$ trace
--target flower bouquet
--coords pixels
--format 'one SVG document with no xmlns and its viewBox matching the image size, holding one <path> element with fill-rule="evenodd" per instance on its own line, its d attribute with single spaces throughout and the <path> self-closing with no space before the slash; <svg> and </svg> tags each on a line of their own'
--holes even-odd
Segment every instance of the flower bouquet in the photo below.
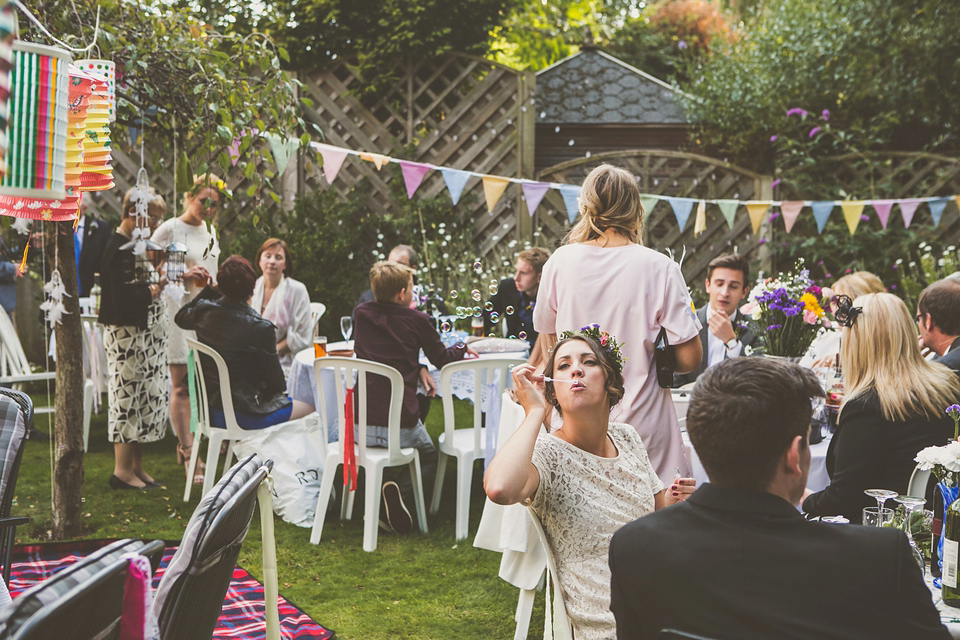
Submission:
<svg viewBox="0 0 960 640">
<path fill-rule="evenodd" d="M 802 258 L 797 264 L 796 273 L 786 273 L 774 278 L 768 278 L 756 285 L 749 294 L 748 302 L 739 309 L 748 319 L 747 325 L 762 339 L 762 347 L 753 350 L 767 355 L 794 358 L 802 357 L 820 332 L 827 324 L 826 315 L 821 305 L 822 290 L 809 278 L 809 271 L 803 268 Z"/>
</svg>

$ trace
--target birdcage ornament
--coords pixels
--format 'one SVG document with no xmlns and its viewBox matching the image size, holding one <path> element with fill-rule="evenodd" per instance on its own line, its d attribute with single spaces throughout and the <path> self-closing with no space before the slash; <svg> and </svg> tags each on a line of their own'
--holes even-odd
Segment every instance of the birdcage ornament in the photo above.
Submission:
<svg viewBox="0 0 960 640">
<path fill-rule="evenodd" d="M 187 248 L 186 243 L 175 241 L 168 244 L 165 250 L 166 256 L 166 276 L 169 283 L 182 284 L 186 270 L 186 260 Z"/>
</svg>

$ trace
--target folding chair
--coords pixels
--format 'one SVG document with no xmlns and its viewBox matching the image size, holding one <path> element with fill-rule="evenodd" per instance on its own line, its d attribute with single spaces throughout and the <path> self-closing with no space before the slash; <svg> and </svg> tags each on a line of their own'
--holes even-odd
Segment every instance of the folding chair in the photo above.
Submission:
<svg viewBox="0 0 960 640">
<path fill-rule="evenodd" d="M 229 469 L 211 491 L 205 494 L 189 520 L 179 547 L 170 562 L 155 593 L 153 609 L 158 619 L 161 637 L 165 640 L 210 640 L 222 611 L 224 600 L 242 544 L 248 531 L 261 487 L 273 466 L 272 460 L 262 462 L 258 456 L 252 454 Z M 268 638 L 279 638 L 275 555 L 267 547 L 274 544 L 272 539 L 264 542 L 264 557 L 273 561 L 273 567 L 265 567 L 265 605 L 267 610 L 268 632 L 273 628 L 275 635 L 268 634 Z M 268 513 L 272 532 L 272 508 L 261 503 L 261 515 Z"/>
<path fill-rule="evenodd" d="M 226 441 L 227 447 L 223 468 L 225 472 L 234 458 L 233 443 L 246 437 L 249 432 L 241 429 L 237 422 L 232 397 L 229 370 L 221 355 L 213 348 L 195 340 L 187 338 L 187 345 L 192 353 L 195 366 L 195 385 L 198 414 L 197 418 L 198 430 L 195 445 L 192 449 L 188 478 L 192 478 L 196 472 L 201 435 L 208 438 L 206 469 L 202 491 L 205 496 L 213 486 L 219 461 L 221 446 Z M 226 427 L 222 428 L 212 426 L 207 390 L 203 373 L 204 366 L 202 354 L 210 358 L 217 371 L 220 384 L 220 392 Z M 193 483 L 187 481 L 184 492 L 184 502 L 189 501 Z M 277 429 L 296 421 L 291 421 L 271 426 L 269 429 Z M 262 433 L 266 430 L 258 430 Z"/>
<path fill-rule="evenodd" d="M 152 558 L 152 567 L 156 567 L 164 547 L 161 541 L 144 542 L 139 540 L 127 539 L 111 543 L 20 594 L 12 603 L 0 611 L 0 638 L 14 640 L 46 640 L 50 638 L 61 640 L 78 640 L 109 639 L 118 637 L 129 563 L 129 554 L 134 553 Z"/>
<path fill-rule="evenodd" d="M 510 368 L 527 361 L 523 358 L 511 357 L 499 357 L 460 361 L 448 364 L 440 370 L 440 394 L 442 398 L 444 413 L 444 433 L 439 436 L 439 457 L 430 513 L 434 514 L 438 511 L 448 458 L 455 458 L 457 465 L 457 478 L 455 539 L 459 540 L 468 537 L 470 496 L 475 460 L 484 459 L 487 448 L 487 428 L 483 425 L 487 408 L 482 400 L 488 393 L 487 386 L 495 386 L 495 390 L 489 388 L 489 397 L 499 401 L 507 384 Z M 473 399 L 473 427 L 456 429 L 452 380 L 457 374 L 472 375 L 474 392 Z M 496 442 L 490 442 L 491 449 L 496 447 Z M 495 413 L 499 418 L 499 408 L 495 408 Z"/>
<path fill-rule="evenodd" d="M 29 522 L 29 518 L 21 516 L 11 517 L 10 513 L 14 496 L 27 433 L 32 425 L 33 419 L 33 405 L 31 399 L 23 392 L 0 387 L 0 529 L 6 529 L 0 536 L 0 560 L 3 564 L 3 581 L 8 584 L 10 575 L 10 558 L 16 526 Z"/>
<path fill-rule="evenodd" d="M 419 453 L 416 448 L 400 448 L 400 418 L 403 389 L 403 379 L 395 368 L 379 363 L 358 359 L 338 357 L 317 358 L 314 363 L 320 404 L 324 405 L 321 373 L 323 369 L 332 368 L 336 393 L 339 430 L 339 445 L 328 448 L 310 541 L 313 545 L 319 543 L 337 468 L 343 461 L 347 434 L 353 432 L 353 425 L 345 424 L 345 401 L 347 384 L 354 384 L 358 395 L 358 434 L 355 445 L 357 467 L 364 469 L 365 495 L 363 549 L 368 552 L 376 550 L 379 519 L 381 488 L 384 467 L 407 466 L 411 475 L 419 530 L 424 533 L 428 532 L 425 511 Z M 388 444 L 387 448 L 367 446 L 367 374 L 384 376 L 389 379 L 391 386 L 390 398 L 384 399 L 389 403 Z M 344 489 L 340 519 L 348 519 L 352 516 L 354 493 Z M 326 413 L 325 405 L 317 408 L 322 421 Z"/>
</svg>

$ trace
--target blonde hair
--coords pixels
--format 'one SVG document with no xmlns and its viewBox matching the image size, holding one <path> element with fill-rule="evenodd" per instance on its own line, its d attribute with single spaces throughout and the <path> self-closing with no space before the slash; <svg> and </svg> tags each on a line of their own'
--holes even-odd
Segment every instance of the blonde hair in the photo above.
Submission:
<svg viewBox="0 0 960 640">
<path fill-rule="evenodd" d="M 637 178 L 627 170 L 604 163 L 590 172 L 583 182 L 579 198 L 580 217 L 565 238 L 565 243 L 582 243 L 602 237 L 605 231 L 610 229 L 627 238 L 630 242 L 640 244 L 642 237 L 644 212 L 641 202 Z"/>
<path fill-rule="evenodd" d="M 835 282 L 832 287 L 834 293 L 838 295 L 843 294 L 855 299 L 860 296 L 872 293 L 880 293 L 885 292 L 885 287 L 881 279 L 873 273 L 866 271 L 858 271 L 842 277 Z"/>
<path fill-rule="evenodd" d="M 411 287 L 414 270 L 400 263 L 388 260 L 376 262 L 370 270 L 371 287 L 375 300 L 381 303 L 387 303 L 404 289 Z"/>
<path fill-rule="evenodd" d="M 182 206 L 185 209 L 189 201 L 191 201 L 201 189 L 208 187 L 213 189 L 222 193 L 226 189 L 226 184 L 220 177 L 213 173 L 194 175 L 193 185 L 189 190 L 183 194 Z"/>
<path fill-rule="evenodd" d="M 846 393 L 844 407 L 853 399 L 874 388 L 878 396 L 883 417 L 888 420 L 901 421 L 918 414 L 934 419 L 944 416 L 944 408 L 960 400 L 960 380 L 955 373 L 944 365 L 924 360 L 919 349 L 917 328 L 904 302 L 890 293 L 868 293 L 856 299 L 856 306 L 863 308 L 851 327 L 844 329 L 841 344 L 841 355 Z"/>
</svg>

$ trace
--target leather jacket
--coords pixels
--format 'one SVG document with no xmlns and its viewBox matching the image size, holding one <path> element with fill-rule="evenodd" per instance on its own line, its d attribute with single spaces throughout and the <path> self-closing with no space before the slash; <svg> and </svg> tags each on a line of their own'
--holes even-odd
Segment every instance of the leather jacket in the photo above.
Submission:
<svg viewBox="0 0 960 640">
<path fill-rule="evenodd" d="M 248 414 L 265 415 L 282 408 L 291 402 L 286 393 L 286 384 L 276 348 L 276 328 L 271 322 L 263 318 L 245 303 L 234 302 L 222 297 L 215 289 L 207 287 L 176 314 L 175 321 L 180 328 L 196 331 L 199 341 L 212 347 L 223 357 L 229 371 L 234 410 Z M 218 374 L 213 362 L 204 359 L 204 378 L 211 407 L 222 408 Z"/>
</svg>

